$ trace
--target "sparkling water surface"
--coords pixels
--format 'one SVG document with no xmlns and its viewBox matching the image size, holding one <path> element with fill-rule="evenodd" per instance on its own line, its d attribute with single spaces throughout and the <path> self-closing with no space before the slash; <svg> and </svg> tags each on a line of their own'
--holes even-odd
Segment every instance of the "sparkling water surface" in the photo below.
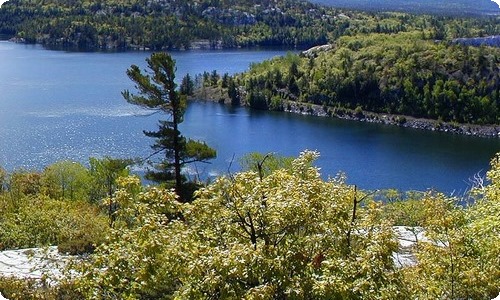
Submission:
<svg viewBox="0 0 500 300">
<path fill-rule="evenodd" d="M 461 193 L 469 187 L 469 179 L 477 173 L 484 175 L 492 156 L 500 150 L 500 140 L 460 136 L 380 125 L 289 114 L 249 110 L 245 108 L 233 108 L 213 103 L 190 102 L 181 129 L 185 136 L 205 141 L 217 150 L 219 156 L 210 164 L 196 164 L 189 171 L 207 177 L 238 171 L 237 159 L 246 153 L 257 151 L 296 156 L 305 149 L 318 150 L 321 154 L 318 164 L 324 177 L 334 176 L 341 171 L 346 173 L 349 183 L 356 184 L 365 189 L 390 188 L 423 190 L 433 188 L 448 193 Z M 39 46 L 0 42 L 0 165 L 9 170 L 22 168 L 39 170 L 56 161 L 66 159 L 87 163 L 89 157 L 147 157 L 151 152 L 149 145 L 153 141 L 143 135 L 142 130 L 154 130 L 161 115 L 149 113 L 125 102 L 120 91 L 135 88 L 125 72 L 133 63 L 145 68 L 148 52 L 121 52 L 115 53 L 50 51 Z M 188 51 L 171 53 L 177 63 L 177 80 L 181 79 L 186 73 L 195 74 L 215 70 L 220 74 L 241 72 L 247 69 L 250 63 L 285 54 L 284 50 L 219 50 L 215 51 Z"/>
</svg>

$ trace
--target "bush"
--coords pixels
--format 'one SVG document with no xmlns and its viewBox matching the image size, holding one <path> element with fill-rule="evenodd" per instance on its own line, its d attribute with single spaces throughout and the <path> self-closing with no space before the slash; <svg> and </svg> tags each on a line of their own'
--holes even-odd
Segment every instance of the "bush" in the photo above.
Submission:
<svg viewBox="0 0 500 300">
<path fill-rule="evenodd" d="M 96 244 L 95 246 L 96 241 L 92 239 L 92 236 L 83 235 L 70 240 L 62 241 L 58 246 L 58 252 L 71 255 L 77 255 L 91 253 L 95 250 Z"/>
<path fill-rule="evenodd" d="M 37 247 L 43 246 L 63 244 L 62 249 L 68 250 L 72 249 L 71 253 L 80 253 L 84 250 L 91 250 L 94 244 L 101 243 L 108 227 L 107 218 L 100 213 L 98 209 L 85 202 L 71 202 L 55 200 L 42 196 L 25 198 L 21 205 L 17 210 L 4 213 L 0 222 L 0 233 L 1 249 L 11 249 Z"/>
<path fill-rule="evenodd" d="M 65 300 L 84 299 L 83 295 L 75 289 L 73 284 L 63 282 L 55 286 L 50 286 L 45 283 L 35 279 L 22 279 L 11 277 L 0 277 L 0 292 L 6 299 L 13 300 Z"/>
<path fill-rule="evenodd" d="M 398 116 L 396 119 L 397 123 L 400 125 L 402 125 L 406 123 L 407 121 L 406 117 L 402 116 Z"/>
<path fill-rule="evenodd" d="M 34 279 L 20 279 L 12 277 L 0 277 L 0 291 L 2 295 L 6 298 L 10 300 L 23 300 L 40 299 L 49 300 L 56 299 L 54 293 L 50 291 L 48 287 L 42 287 L 39 281 Z"/>
<path fill-rule="evenodd" d="M 364 116 L 363 112 L 362 107 L 358 105 L 355 109 L 354 111 L 354 115 L 358 118 L 363 118 Z"/>
</svg>

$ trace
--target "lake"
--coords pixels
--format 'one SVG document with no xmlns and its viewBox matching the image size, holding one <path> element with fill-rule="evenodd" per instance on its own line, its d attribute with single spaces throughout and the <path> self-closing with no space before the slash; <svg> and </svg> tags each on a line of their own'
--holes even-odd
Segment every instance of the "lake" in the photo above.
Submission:
<svg viewBox="0 0 500 300">
<path fill-rule="evenodd" d="M 382 125 L 272 112 L 256 111 L 241 107 L 237 108 L 198 101 L 189 104 L 181 130 L 185 136 L 205 141 L 217 150 L 219 156 L 210 164 L 198 164 L 190 169 L 204 176 L 214 176 L 238 171 L 237 159 L 249 152 L 273 152 L 285 155 L 296 156 L 305 149 L 318 150 L 321 154 L 318 164 L 324 177 L 334 176 L 341 171 L 347 174 L 348 182 L 365 189 L 389 188 L 425 190 L 432 188 L 448 193 L 462 193 L 469 187 L 469 179 L 477 173 L 484 174 L 493 155 L 500 150 L 500 140 L 451 135 Z M 149 147 L 152 141 L 143 135 L 142 130 L 154 130 L 161 115 L 152 115 L 125 102 L 120 92 L 134 87 L 124 72 L 132 64 L 143 66 L 150 52 L 70 52 L 45 50 L 41 46 L 0 42 L 0 165 L 9 170 L 22 168 L 39 170 L 56 161 L 66 159 L 87 163 L 89 157 L 146 157 L 151 151 Z M 192 75 L 216 69 L 219 74 L 241 72 L 247 69 L 250 63 L 285 54 L 282 50 L 219 50 L 215 51 L 188 51 L 171 53 L 177 63 L 177 77 L 179 81 L 187 72 Z"/>
</svg>

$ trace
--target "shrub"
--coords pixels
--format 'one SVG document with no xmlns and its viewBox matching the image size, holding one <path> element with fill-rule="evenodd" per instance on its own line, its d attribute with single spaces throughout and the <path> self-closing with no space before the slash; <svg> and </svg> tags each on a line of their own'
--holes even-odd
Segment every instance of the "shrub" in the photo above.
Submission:
<svg viewBox="0 0 500 300">
<path fill-rule="evenodd" d="M 100 214 L 97 208 L 85 202 L 70 202 L 54 200 L 44 196 L 26 198 L 17 210 L 4 213 L 0 222 L 0 240 L 2 249 L 11 249 L 37 247 L 43 246 L 63 244 L 63 249 L 69 250 L 73 248 L 72 253 L 81 253 L 84 249 L 91 250 L 94 244 L 101 242 L 108 227 L 106 217 Z M 81 246 L 75 248 L 76 244 Z"/>
<path fill-rule="evenodd" d="M 363 118 L 364 116 L 363 112 L 362 107 L 358 105 L 355 109 L 354 111 L 354 115 L 358 118 Z"/>
</svg>

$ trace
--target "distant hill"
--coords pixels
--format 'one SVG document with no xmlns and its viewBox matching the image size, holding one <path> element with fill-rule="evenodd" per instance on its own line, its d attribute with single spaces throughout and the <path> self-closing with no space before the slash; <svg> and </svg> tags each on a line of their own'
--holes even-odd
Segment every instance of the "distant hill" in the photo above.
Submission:
<svg viewBox="0 0 500 300">
<path fill-rule="evenodd" d="M 247 73 L 236 76 L 237 85 L 244 87 L 244 97 L 238 100 L 254 108 L 276 110 L 291 110 L 290 101 L 301 104 L 303 110 L 312 109 L 311 104 L 318 105 L 320 113 L 334 115 L 344 118 L 352 118 L 357 112 L 358 118 L 362 117 L 361 111 L 402 115 L 448 122 L 484 124 L 500 124 L 500 76 L 499 72 L 500 48 L 490 47 L 466 47 L 444 42 L 437 42 L 431 39 L 423 40 L 420 31 L 385 34 L 374 33 L 367 35 L 344 36 L 336 40 L 335 44 L 313 48 L 296 57 L 292 55 L 253 65 Z M 456 43 L 483 43 L 487 40 L 495 41 L 493 37 L 487 39 L 462 39 Z"/>
<path fill-rule="evenodd" d="M 314 45 L 327 43 L 332 31 L 341 27 L 338 23 L 344 23 L 344 20 L 336 20 L 337 9 L 323 8 L 302 0 L 220 0 L 97 0 L 45 0 L 41 1 L 25 0 L 9 0 L 0 7 L 0 34 L 12 37 L 17 41 L 37 43 L 56 48 L 93 49 L 156 49 L 226 48 L 262 46 L 307 47 Z M 338 36 L 349 26 L 339 29 Z"/>
<path fill-rule="evenodd" d="M 9 0 L 0 7 L 0 39 L 5 36 L 19 42 L 38 43 L 56 49 L 145 49 L 158 50 L 212 48 L 228 48 L 266 46 L 278 46 L 304 48 L 331 43 L 341 36 L 374 33 L 395 33 L 419 30 L 423 39 L 451 40 L 455 38 L 468 38 L 498 35 L 500 31 L 500 18 L 444 18 L 440 16 L 404 15 L 397 13 L 369 13 L 322 6 L 303 0 L 98 0 Z M 440 2 L 436 4 L 430 0 L 393 0 L 374 0 L 370 2 L 359 0 L 311 0 L 329 4 L 370 8 L 389 11 L 399 3 L 400 10 L 412 3 L 418 3 L 428 8 L 455 11 L 495 11 L 486 4 L 494 5 L 493 1 L 485 0 L 473 7 L 464 0 L 455 0 L 454 4 Z"/>
<path fill-rule="evenodd" d="M 469 0 L 442 0 L 438 1 L 434 0 L 311 0 L 311 2 L 341 8 L 345 8 L 365 10 L 384 11 L 399 11 L 417 13 L 430 13 L 452 15 L 500 15 L 500 9 L 498 5 L 492 1 L 488 0 L 479 0 L 475 1 Z"/>
</svg>

